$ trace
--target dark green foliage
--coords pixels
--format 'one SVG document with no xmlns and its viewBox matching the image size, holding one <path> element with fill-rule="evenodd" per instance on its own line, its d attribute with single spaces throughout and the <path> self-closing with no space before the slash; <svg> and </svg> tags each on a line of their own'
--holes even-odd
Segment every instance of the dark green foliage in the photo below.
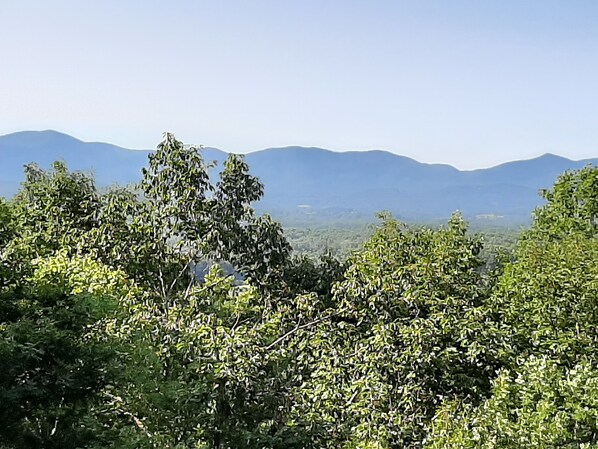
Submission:
<svg viewBox="0 0 598 449">
<path fill-rule="evenodd" d="M 52 171 L 46 172 L 34 165 L 25 166 L 26 180 L 14 201 L 14 214 L 16 226 L 19 230 L 19 236 L 29 248 L 36 251 L 35 256 L 44 255 L 61 248 L 68 248 L 75 252 L 81 236 L 95 227 L 100 200 L 92 178 L 82 173 L 70 173 L 62 162 L 55 162 L 52 166 Z"/>
<path fill-rule="evenodd" d="M 346 263 L 342 262 L 330 254 L 325 254 L 316 259 L 306 256 L 294 256 L 285 273 L 285 280 L 293 293 L 297 294 L 302 293 L 313 293 L 322 298 L 329 300 L 332 295 L 332 286 L 343 278 L 346 267 Z"/>
<path fill-rule="evenodd" d="M 0 294 L 0 419 L 3 424 L 0 430 L 0 443 L 13 448 L 82 448 L 97 437 L 89 407 L 97 400 L 97 395 L 113 376 L 115 349 L 112 343 L 102 337 L 102 320 L 113 314 L 117 307 L 117 298 L 125 293 L 123 277 L 87 259 L 70 259 L 63 253 L 55 257 L 36 261 L 31 269 L 32 277 L 15 287 L 6 288 Z"/>
<path fill-rule="evenodd" d="M 560 363 L 575 364 L 582 356 L 598 357 L 598 336 L 595 331 L 598 320 L 598 241 L 576 234 L 563 236 L 559 241 L 525 240 L 519 245 L 516 261 L 506 266 L 493 294 L 493 306 L 502 325 L 508 330 L 517 353 L 523 355 L 546 355 Z"/>
<path fill-rule="evenodd" d="M 81 340 L 82 329 L 89 321 L 86 308 L 63 294 L 26 296 L 13 293 L 5 293 L 0 300 L 3 304 L 2 317 L 3 326 L 0 350 L 0 418 L 3 424 L 0 436 L 0 441 L 15 447 L 29 448 L 42 447 L 76 447 L 90 437 L 89 432 L 81 432 L 79 443 L 70 440 L 75 434 L 74 430 L 85 409 L 85 402 L 97 392 L 102 383 L 101 377 L 95 371 L 101 372 L 105 361 L 101 354 L 85 346 Z M 74 308 L 71 314 L 66 312 L 66 307 Z M 60 425 L 54 429 L 53 421 Z"/>
</svg>

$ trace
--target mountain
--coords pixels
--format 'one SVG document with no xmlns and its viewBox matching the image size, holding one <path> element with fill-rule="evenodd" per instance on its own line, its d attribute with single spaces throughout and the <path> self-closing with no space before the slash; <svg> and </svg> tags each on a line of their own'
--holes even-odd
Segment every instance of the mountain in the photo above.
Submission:
<svg viewBox="0 0 598 449">
<path fill-rule="evenodd" d="M 340 153 L 318 148 L 286 147 L 261 150 L 245 155 L 252 172 L 265 184 L 265 196 L 257 207 L 287 222 L 333 220 L 370 220 L 375 212 L 388 209 L 401 219 L 431 221 L 444 219 L 458 209 L 469 219 L 490 220 L 494 222 L 523 223 L 529 220 L 531 211 L 542 202 L 537 191 L 551 186 L 558 175 L 566 170 L 578 169 L 589 163 L 596 164 L 598 159 L 575 161 L 551 154 L 528 160 L 510 162 L 486 169 L 461 171 L 449 165 L 421 163 L 410 158 L 383 151 L 346 152 Z M 99 186 L 107 186 L 114 183 L 125 184 L 139 181 L 141 169 L 146 163 L 149 150 L 130 150 L 109 144 L 84 142 L 56 131 L 24 131 L 0 137 L 0 195 L 9 196 L 14 194 L 23 178 L 23 164 L 35 162 L 46 169 L 53 160 L 64 160 L 70 169 L 92 171 Z M 222 164 L 228 154 L 215 148 L 203 148 L 204 159 Z"/>
<path fill-rule="evenodd" d="M 120 147 L 104 143 L 85 143 L 70 136 L 53 131 L 46 131 L 36 132 L 27 131 L 6 135 L 0 137 L 0 152 L 2 163 L 0 167 L 0 183 L 1 193 L 6 196 L 14 194 L 23 178 L 23 165 L 34 162 L 46 169 L 54 160 L 62 160 L 66 162 L 71 170 L 84 170 L 94 172 L 98 185 L 105 185 L 138 177 L 139 167 L 143 166 L 147 158 L 148 151 L 130 151 Z"/>
<path fill-rule="evenodd" d="M 81 170 L 93 173 L 99 186 L 107 186 L 115 183 L 124 184 L 135 182 L 140 179 L 141 169 L 146 163 L 150 150 L 130 150 L 107 143 L 89 142 L 84 142 L 66 134 L 50 130 L 46 131 L 26 131 L 0 136 L 0 196 L 11 196 L 18 190 L 20 183 L 24 180 L 23 166 L 33 162 L 44 168 L 48 168 L 53 161 L 59 160 L 64 161 L 71 170 Z M 207 149 L 204 154 L 206 159 L 222 161 L 226 158 L 226 153 L 215 149 Z"/>
</svg>

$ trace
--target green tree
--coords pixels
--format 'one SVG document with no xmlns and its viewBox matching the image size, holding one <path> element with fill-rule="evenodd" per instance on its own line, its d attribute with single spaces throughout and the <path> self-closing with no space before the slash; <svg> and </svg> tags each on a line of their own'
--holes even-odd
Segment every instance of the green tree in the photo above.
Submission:
<svg viewBox="0 0 598 449">
<path fill-rule="evenodd" d="M 534 212 L 534 222 L 532 228 L 532 235 L 541 234 L 551 238 L 555 238 L 572 233 L 582 233 L 589 237 L 595 237 L 598 229 L 598 167 L 587 166 L 577 171 L 568 171 L 559 176 L 552 189 L 542 191 L 542 196 L 548 202 Z"/>
<path fill-rule="evenodd" d="M 448 403 L 437 413 L 432 426 L 426 447 L 430 449 L 561 449 L 598 448 L 598 371 L 594 363 L 585 360 L 569 369 L 549 359 L 533 357 L 524 361 L 519 369 L 511 371 L 504 370 L 493 383 L 492 396 L 478 407 L 464 406 L 457 403 Z"/>
<path fill-rule="evenodd" d="M 489 288 L 480 272 L 479 242 L 467 235 L 465 223 L 456 215 L 446 228 L 438 230 L 423 229 L 409 230 L 394 220 L 386 219 L 363 249 L 351 256 L 344 280 L 335 287 L 335 306 L 329 311 L 330 319 L 320 325 L 312 343 L 314 370 L 296 394 L 302 398 L 297 409 L 297 420 L 322 431 L 315 447 L 389 447 L 402 448 L 421 447 L 427 424 L 447 397 L 459 397 L 468 402 L 478 401 L 489 392 L 491 379 L 500 365 L 501 347 L 486 305 Z"/>
<path fill-rule="evenodd" d="M 567 172 L 559 177 L 551 190 L 543 193 L 548 203 L 536 211 L 533 224 L 518 243 L 515 253 L 515 260 L 505 266 L 492 294 L 491 303 L 497 320 L 509 337 L 513 351 L 511 366 L 515 369 L 519 355 L 547 357 L 556 362 L 569 367 L 588 357 L 594 357 L 596 345 L 595 324 L 598 319 L 597 285 L 598 267 L 598 241 L 595 237 L 595 218 L 598 201 L 598 170 L 588 166 L 576 172 Z"/>
<path fill-rule="evenodd" d="M 86 258 L 72 258 L 62 251 L 57 255 L 32 261 L 31 276 L 14 286 L 4 288 L 0 294 L 0 419 L 2 423 L 0 430 L 0 443 L 12 448 L 69 448 L 84 447 L 95 438 L 91 409 L 98 393 L 112 378 L 111 362 L 115 359 L 115 350 L 104 331 L 104 322 L 116 313 L 120 299 L 128 294 L 128 285 L 123 275 Z"/>
<path fill-rule="evenodd" d="M 215 267 L 201 285 L 193 286 L 186 296 L 179 296 L 164 309 L 157 309 L 152 303 L 135 301 L 130 308 L 132 313 L 114 326 L 115 338 L 130 342 L 129 356 L 134 355 L 134 363 L 128 365 L 119 384 L 110 394 L 115 399 L 107 413 L 126 418 L 116 430 L 122 440 L 119 446 L 124 447 L 124 441 L 135 441 L 134 447 L 191 448 L 201 447 L 210 448 L 244 447 L 251 448 L 279 448 L 302 447 L 300 432 L 289 425 L 287 416 L 291 403 L 287 375 L 293 371 L 294 354 L 286 344 L 280 344 L 281 331 L 288 316 L 288 307 L 281 303 L 274 305 L 253 286 L 235 285 L 233 276 L 223 276 Z"/>
<path fill-rule="evenodd" d="M 450 447 L 469 448 L 557 448 L 598 447 L 596 420 L 598 409 L 597 371 L 595 366 L 597 342 L 596 327 L 598 320 L 598 242 L 596 238 L 596 219 L 598 192 L 598 171 L 590 166 L 579 171 L 564 173 L 550 190 L 543 193 L 548 203 L 537 210 L 531 228 L 518 243 L 515 260 L 504 267 L 489 302 L 512 356 L 505 358 L 507 368 L 494 382 L 491 397 L 477 408 L 459 401 L 449 402 L 436 416 L 428 441 L 430 448 Z"/>
<path fill-rule="evenodd" d="M 235 268 L 258 285 L 267 286 L 279 282 L 290 254 L 290 247 L 283 234 L 281 227 L 266 216 L 256 217 L 251 205 L 263 196 L 263 186 L 257 179 L 249 174 L 249 168 L 241 156 L 230 154 L 219 176 L 219 180 L 214 186 L 210 181 L 209 165 L 206 166 L 197 147 L 187 147 L 168 132 L 154 154 L 150 155 L 149 167 L 143 171 L 142 187 L 146 209 L 145 213 L 139 216 L 139 225 L 148 224 L 153 233 L 149 242 L 162 242 L 162 247 L 168 247 L 179 256 L 183 266 L 166 277 L 164 271 L 155 273 L 165 296 L 183 279 L 181 287 L 186 288 L 194 282 L 194 267 L 198 262 L 206 260 L 231 262 Z"/>
<path fill-rule="evenodd" d="M 573 364 L 585 356 L 596 356 L 598 340 L 595 329 L 598 318 L 598 241 L 577 233 L 561 237 L 558 241 L 538 239 L 522 241 L 518 247 L 516 261 L 506 266 L 493 293 L 492 306 L 501 325 L 510 336 L 515 354 L 547 356 L 562 363 Z"/>
<path fill-rule="evenodd" d="M 308 419 L 297 418 L 297 400 L 306 397 L 306 382 L 323 361 L 314 357 L 313 346 L 325 357 L 325 330 L 331 319 L 344 318 L 335 307 L 344 303 L 333 295 L 332 284 L 341 279 L 345 266 L 329 255 L 317 261 L 304 257 L 293 258 L 280 225 L 267 216 L 257 216 L 250 205 L 262 197 L 263 189 L 241 156 L 230 156 L 219 173 L 203 161 L 200 149 L 186 146 L 168 133 L 149 161 L 139 188 L 114 188 L 104 193 L 97 190 L 91 175 L 70 171 L 59 162 L 46 172 L 34 166 L 28 167 L 26 181 L 14 201 L 0 203 L 1 282 L 0 287 L 0 350 L 7 367 L 0 376 L 0 409 L 7 422 L 1 438 L 10 447 L 101 447 L 142 448 L 306 447 L 318 441 Z M 243 283 L 214 269 L 204 280 L 198 276 L 198 266 L 205 263 L 217 265 L 229 263 L 243 276 Z M 332 341 L 347 336 L 334 330 Z"/>
<path fill-rule="evenodd" d="M 33 164 L 25 167 L 25 181 L 16 196 L 14 203 L 14 214 L 18 227 L 23 230 L 19 233 L 20 238 L 29 239 L 25 241 L 27 246 L 37 251 L 37 255 L 44 255 L 61 248 L 76 249 L 82 234 L 91 230 L 96 226 L 96 217 L 99 207 L 99 197 L 92 177 L 80 172 L 69 172 L 65 164 L 61 162 L 54 162 L 50 171 L 45 171 Z"/>
</svg>

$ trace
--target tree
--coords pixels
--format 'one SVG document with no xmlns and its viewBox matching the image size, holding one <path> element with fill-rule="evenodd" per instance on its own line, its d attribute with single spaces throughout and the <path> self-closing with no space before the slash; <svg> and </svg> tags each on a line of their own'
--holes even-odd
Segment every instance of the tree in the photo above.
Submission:
<svg viewBox="0 0 598 449">
<path fill-rule="evenodd" d="M 80 236 L 96 227 L 96 217 L 99 207 L 99 197 L 92 177 L 80 172 L 69 172 L 65 164 L 61 162 L 54 162 L 51 170 L 47 172 L 33 164 L 25 167 L 25 180 L 14 201 L 14 216 L 18 228 L 22 229 L 18 236 L 24 239 L 30 239 L 23 242 L 29 247 L 36 251 L 36 256 L 46 255 L 60 248 L 68 248 L 72 250 L 76 250 Z"/>
<path fill-rule="evenodd" d="M 332 282 L 340 277 L 342 266 L 330 256 L 317 263 L 305 258 L 293 259 L 280 225 L 267 216 L 257 216 L 250 205 L 263 196 L 263 187 L 240 156 L 230 155 L 219 174 L 203 161 L 200 149 L 186 146 L 167 133 L 144 171 L 142 183 L 136 188 L 115 188 L 99 193 L 90 174 L 69 171 L 63 163 L 55 163 L 48 172 L 32 165 L 26 169 L 26 181 L 13 202 L 0 202 L 1 281 L 0 286 L 0 413 L 4 426 L 0 433 L 0 446 L 19 447 L 195 447 L 304 447 L 304 430 L 288 422 L 293 400 L 291 392 L 310 367 L 296 361 L 318 312 L 329 306 Z M 218 271 L 218 264 L 229 261 L 245 278 L 242 284 Z M 216 265 L 204 280 L 197 276 L 197 265 L 206 262 Z"/>
<path fill-rule="evenodd" d="M 506 265 L 493 290 L 489 304 L 511 355 L 505 359 L 505 369 L 493 383 L 492 396 L 478 407 L 463 404 L 460 400 L 448 402 L 437 414 L 428 439 L 429 448 L 559 448 L 598 447 L 596 419 L 598 415 L 598 372 L 595 364 L 597 343 L 596 326 L 598 319 L 597 281 L 598 277 L 598 241 L 596 237 L 596 217 L 598 201 L 598 171 L 590 166 L 576 172 L 568 172 L 559 177 L 553 188 L 543 193 L 548 203 L 536 211 L 533 226 L 518 243 L 515 260 Z"/>
<path fill-rule="evenodd" d="M 114 327 L 118 339 L 131 342 L 130 354 L 134 354 L 135 360 L 128 368 L 122 386 L 110 394 L 123 400 L 113 403 L 112 415 L 135 417 L 136 427 L 131 426 L 131 419 L 126 419 L 123 425 L 128 431 L 120 433 L 130 440 L 133 428 L 136 447 L 219 448 L 234 447 L 263 448 L 302 447 L 292 441 L 297 438 L 287 424 L 286 413 L 289 407 L 286 373 L 293 356 L 284 345 L 277 344 L 284 311 L 271 305 L 255 288 L 247 285 L 235 286 L 233 276 L 223 276 L 215 267 L 201 285 L 192 288 L 184 301 L 180 297 L 159 314 L 151 303 L 136 303 L 132 314 Z"/>
<path fill-rule="evenodd" d="M 48 172 L 34 165 L 26 166 L 26 179 L 11 207 L 14 225 L 18 230 L 14 244 L 24 261 L 62 249 L 67 249 L 72 254 L 90 254 L 109 265 L 126 271 L 132 278 L 156 292 L 165 300 L 171 295 L 196 283 L 195 268 L 199 262 L 231 262 L 237 270 L 256 285 L 281 289 L 285 268 L 290 259 L 290 247 L 284 236 L 280 225 L 267 216 L 256 216 L 251 205 L 263 196 L 263 185 L 249 173 L 249 168 L 241 156 L 231 154 L 220 172 L 209 172 L 215 167 L 204 162 L 200 148 L 187 146 L 167 132 L 156 152 L 150 154 L 148 167 L 143 170 L 143 179 L 138 189 L 114 188 L 105 193 L 98 192 L 92 176 L 79 172 L 69 172 L 64 163 L 54 163 Z M 211 182 L 217 176 L 218 182 Z"/>
<path fill-rule="evenodd" d="M 514 371 L 504 370 L 493 383 L 492 396 L 477 408 L 457 403 L 448 403 L 436 414 L 428 439 L 427 449 L 533 449 L 538 448 L 553 449 L 598 448 L 598 371 L 594 363 L 584 360 L 570 369 L 564 367 L 549 359 L 533 357 L 522 361 L 521 367 Z"/>
<path fill-rule="evenodd" d="M 548 203 L 534 211 L 534 222 L 531 230 L 533 235 L 542 234 L 554 239 L 572 233 L 582 233 L 589 237 L 595 237 L 598 230 L 598 167 L 587 166 L 577 171 L 568 171 L 559 176 L 552 189 L 542 191 L 542 196 Z"/>
<path fill-rule="evenodd" d="M 103 323 L 118 311 L 119 300 L 128 294 L 129 286 L 122 273 L 113 271 L 87 258 L 72 258 L 63 251 L 57 255 L 32 261 L 31 276 L 17 285 L 4 288 L 0 293 L 0 418 L 3 424 L 0 430 L 0 444 L 13 448 L 67 448 L 84 447 L 96 437 L 91 411 L 98 392 L 113 378 L 112 365 L 116 352 L 113 342 L 106 339 Z"/>
<path fill-rule="evenodd" d="M 510 336 L 514 354 L 547 356 L 554 360 L 570 365 L 587 356 L 595 356 L 598 342 L 595 327 L 598 320 L 598 241 L 577 233 L 562 237 L 557 241 L 550 239 L 525 240 L 520 243 L 516 255 L 516 261 L 506 266 L 503 274 L 498 281 L 492 299 L 492 306 L 501 325 Z"/>
<path fill-rule="evenodd" d="M 193 268 L 201 260 L 230 261 L 241 273 L 258 285 L 265 286 L 279 283 L 290 254 L 290 247 L 283 234 L 281 227 L 266 216 L 256 217 L 250 205 L 263 196 L 263 185 L 248 173 L 249 168 L 241 156 L 230 154 L 219 176 L 219 180 L 214 186 L 210 181 L 209 166 L 205 164 L 197 147 L 186 147 L 171 134 L 166 133 L 156 152 L 150 156 L 149 167 L 142 172 L 144 176 L 141 185 L 147 210 L 139 219 L 139 223 L 150 223 L 154 234 L 150 240 L 168 243 L 181 258 L 183 267 L 164 279 L 165 273 L 156 272 L 164 294 L 168 293 L 164 286 L 174 285 L 184 278 L 183 289 L 194 281 Z M 186 277 L 180 276 L 187 266 Z"/>
<path fill-rule="evenodd" d="M 489 289 L 479 270 L 479 242 L 467 236 L 465 224 L 459 216 L 453 216 L 447 228 L 435 231 L 430 229 L 408 230 L 392 219 L 386 219 L 363 249 L 351 256 L 345 278 L 334 289 L 335 306 L 329 311 L 330 319 L 323 323 L 312 340 L 314 371 L 296 394 L 303 398 L 297 409 L 298 419 L 315 428 L 321 428 L 321 440 L 314 446 L 339 447 L 390 447 L 403 448 L 420 447 L 425 435 L 425 427 L 446 397 L 461 397 L 467 402 L 477 402 L 489 392 L 491 379 L 500 365 L 500 344 L 486 304 Z"/>
</svg>

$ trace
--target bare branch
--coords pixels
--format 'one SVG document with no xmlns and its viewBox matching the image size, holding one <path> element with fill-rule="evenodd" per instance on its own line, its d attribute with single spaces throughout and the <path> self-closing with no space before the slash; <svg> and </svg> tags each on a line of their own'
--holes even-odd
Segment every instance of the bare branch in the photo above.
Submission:
<svg viewBox="0 0 598 449">
<path fill-rule="evenodd" d="M 264 349 L 268 350 L 280 343 L 298 331 L 315 325 L 330 319 L 337 314 L 331 314 L 324 317 L 299 325 L 299 324 L 294 328 L 283 335 L 277 339 L 272 343 Z"/>
</svg>

